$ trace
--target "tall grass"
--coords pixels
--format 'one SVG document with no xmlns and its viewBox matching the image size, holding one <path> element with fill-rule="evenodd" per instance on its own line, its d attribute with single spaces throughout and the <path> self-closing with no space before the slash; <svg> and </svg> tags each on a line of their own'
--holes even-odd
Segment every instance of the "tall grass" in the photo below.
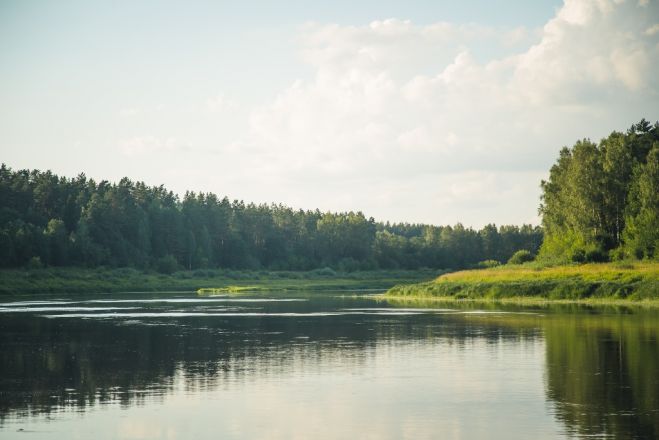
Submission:
<svg viewBox="0 0 659 440">
<path fill-rule="evenodd" d="M 458 299 L 543 298 L 550 300 L 621 299 L 633 301 L 659 299 L 659 262 L 633 262 L 631 263 L 608 263 L 562 266 L 544 267 L 538 264 L 509 265 L 486 269 L 462 271 L 442 275 L 433 281 L 410 285 L 397 285 L 387 292 L 388 296 L 408 297 L 444 297 Z"/>
<path fill-rule="evenodd" d="M 180 271 L 169 275 L 152 272 L 144 272 L 130 268 L 101 268 L 91 269 L 73 268 L 11 269 L 0 270 L 0 295 L 31 293 L 69 293 L 151 291 L 165 290 L 176 291 L 195 291 L 201 288 L 225 288 L 229 286 L 257 286 L 263 290 L 318 290 L 341 289 L 378 289 L 385 290 L 396 284 L 426 281 L 435 278 L 440 272 L 431 270 L 395 271 L 334 272 L 321 269 L 306 272 L 284 271 L 242 271 L 226 269 L 199 269 L 191 271 Z"/>
</svg>

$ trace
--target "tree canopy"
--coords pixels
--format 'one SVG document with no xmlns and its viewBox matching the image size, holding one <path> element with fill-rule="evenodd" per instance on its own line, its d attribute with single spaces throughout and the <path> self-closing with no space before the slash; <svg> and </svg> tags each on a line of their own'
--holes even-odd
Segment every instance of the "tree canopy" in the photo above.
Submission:
<svg viewBox="0 0 659 440">
<path fill-rule="evenodd" d="M 124 178 L 117 183 L 97 182 L 82 174 L 74 178 L 60 177 L 49 171 L 27 170 L 15 171 L 3 164 L 0 169 L 0 267 L 19 267 L 27 265 L 132 267 L 170 272 L 181 269 L 214 268 L 305 270 L 327 267 L 343 270 L 442 268 L 465 268 L 484 260 L 507 261 L 516 250 L 525 249 L 535 254 L 542 240 L 541 228 L 528 225 L 497 227 L 491 224 L 477 231 L 459 224 L 452 226 L 377 222 L 360 212 L 336 213 L 294 209 L 280 204 L 254 204 L 206 193 L 186 192 L 182 198 L 162 186 L 151 186 Z"/>
<path fill-rule="evenodd" d="M 541 251 L 542 257 L 568 261 L 602 261 L 619 258 L 656 259 L 659 254 L 659 122 L 652 125 L 644 119 L 629 128 L 626 133 L 614 132 L 597 144 L 587 139 L 580 140 L 570 148 L 563 148 L 556 163 L 552 166 L 548 180 L 542 182 L 542 202 L 540 209 L 545 236 Z"/>
</svg>

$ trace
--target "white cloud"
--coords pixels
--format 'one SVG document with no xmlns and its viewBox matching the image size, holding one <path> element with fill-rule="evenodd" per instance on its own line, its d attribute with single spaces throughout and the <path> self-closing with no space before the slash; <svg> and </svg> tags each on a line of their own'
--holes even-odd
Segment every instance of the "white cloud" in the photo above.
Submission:
<svg viewBox="0 0 659 440">
<path fill-rule="evenodd" d="M 655 24 L 649 27 L 645 30 L 644 34 L 648 36 L 652 36 L 658 33 L 659 33 L 659 23 L 657 24 Z"/>
<path fill-rule="evenodd" d="M 643 92 L 655 95 L 657 90 L 657 48 L 644 34 L 651 16 L 659 13 L 656 3 L 643 7 L 631 3 L 603 0 L 566 0 L 564 7 L 558 12 L 557 16 L 545 25 L 542 40 L 528 51 L 515 58 L 515 77 L 517 90 L 539 103 L 570 104 L 588 105 L 600 100 L 602 94 L 614 98 L 627 97 L 630 92 Z"/>
<path fill-rule="evenodd" d="M 273 182 L 283 172 L 288 180 L 305 183 L 308 188 L 322 187 L 324 179 L 341 180 L 355 193 L 374 194 L 392 192 L 366 201 L 360 208 L 379 217 L 431 221 L 461 217 L 470 225 L 511 218 L 505 207 L 526 206 L 518 221 L 536 218 L 539 179 L 555 159 L 560 146 L 586 136 L 602 136 L 614 129 L 623 129 L 641 117 L 654 118 L 659 108 L 657 96 L 659 49 L 648 30 L 659 13 L 657 2 L 646 4 L 601 0 L 568 0 L 539 33 L 524 29 L 505 29 L 444 23 L 422 26 L 395 19 L 374 22 L 364 27 L 308 24 L 302 30 L 302 58 L 316 70 L 312 80 L 295 82 L 269 103 L 251 112 L 250 134 L 235 145 L 249 157 L 258 158 L 258 175 Z M 378 204 L 375 200 L 408 200 L 411 204 L 405 213 Z M 434 220 L 421 205 L 431 203 L 440 211 Z M 466 198 L 488 209 L 471 209 L 460 201 Z M 477 201 L 459 191 L 463 190 L 487 195 Z M 328 206 L 332 209 L 354 208 L 345 197 L 334 198 L 351 206 Z M 404 196 L 394 188 L 407 188 Z"/>
</svg>

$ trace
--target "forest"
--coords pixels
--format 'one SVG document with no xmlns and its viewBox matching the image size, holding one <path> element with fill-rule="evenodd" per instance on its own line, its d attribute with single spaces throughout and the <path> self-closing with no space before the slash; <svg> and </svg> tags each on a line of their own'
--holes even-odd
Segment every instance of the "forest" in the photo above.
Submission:
<svg viewBox="0 0 659 440">
<path fill-rule="evenodd" d="M 659 243 L 659 121 L 653 125 L 644 119 L 629 128 L 625 133 L 615 131 L 596 144 L 588 139 L 579 140 L 570 148 L 563 148 L 556 163 L 552 166 L 548 180 L 542 182 L 542 202 L 540 209 L 545 236 L 540 253 L 541 260 L 561 262 L 598 262 L 626 259 L 657 259 Z"/>
<path fill-rule="evenodd" d="M 49 171 L 29 170 L 13 170 L 4 164 L 0 168 L 0 267 L 85 266 L 129 267 L 166 273 L 199 268 L 264 269 L 277 270 L 309 270 L 327 267 L 343 271 L 382 269 L 465 268 L 484 262 L 491 264 L 507 261 L 517 250 L 524 249 L 535 255 L 542 242 L 542 229 L 530 225 L 497 227 L 490 224 L 477 231 L 459 224 L 452 226 L 436 226 L 420 224 L 394 224 L 378 222 L 360 212 L 337 213 L 299 210 L 278 204 L 254 204 L 206 193 L 186 192 L 182 198 L 162 186 L 151 186 L 125 178 L 117 183 L 93 180 L 81 174 L 73 178 L 60 177 Z"/>
<path fill-rule="evenodd" d="M 451 226 L 378 222 L 360 212 L 337 213 L 295 209 L 279 204 L 255 204 L 207 193 L 186 192 L 182 198 L 162 186 L 153 186 L 123 178 L 118 183 L 98 182 L 81 174 L 73 178 L 61 177 L 49 171 L 13 170 L 3 163 L 0 169 L 0 267 L 86 266 L 128 267 L 165 273 L 201 268 L 308 270 L 328 267 L 342 271 L 421 268 L 454 269 L 492 266 L 509 261 L 514 254 L 554 264 L 610 261 L 625 259 L 657 259 L 659 251 L 659 121 L 653 125 L 643 119 L 623 133 L 615 131 L 598 143 L 585 139 L 562 149 L 546 180 L 541 182 L 541 226 L 488 225 L 478 230 L 458 224 Z"/>
</svg>

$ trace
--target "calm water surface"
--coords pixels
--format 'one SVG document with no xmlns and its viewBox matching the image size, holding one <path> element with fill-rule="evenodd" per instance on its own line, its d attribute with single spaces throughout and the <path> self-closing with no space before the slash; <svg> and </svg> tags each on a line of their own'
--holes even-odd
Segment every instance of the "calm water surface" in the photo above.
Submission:
<svg viewBox="0 0 659 440">
<path fill-rule="evenodd" d="M 654 439 L 659 437 L 659 313 L 653 310 L 571 307 L 527 308 L 463 305 L 402 305 L 335 294 L 227 296 L 204 298 L 191 294 L 143 294 L 13 298 L 0 300 L 0 438 L 97 439 L 111 438 L 142 439 L 536 439 L 585 438 Z"/>
</svg>

